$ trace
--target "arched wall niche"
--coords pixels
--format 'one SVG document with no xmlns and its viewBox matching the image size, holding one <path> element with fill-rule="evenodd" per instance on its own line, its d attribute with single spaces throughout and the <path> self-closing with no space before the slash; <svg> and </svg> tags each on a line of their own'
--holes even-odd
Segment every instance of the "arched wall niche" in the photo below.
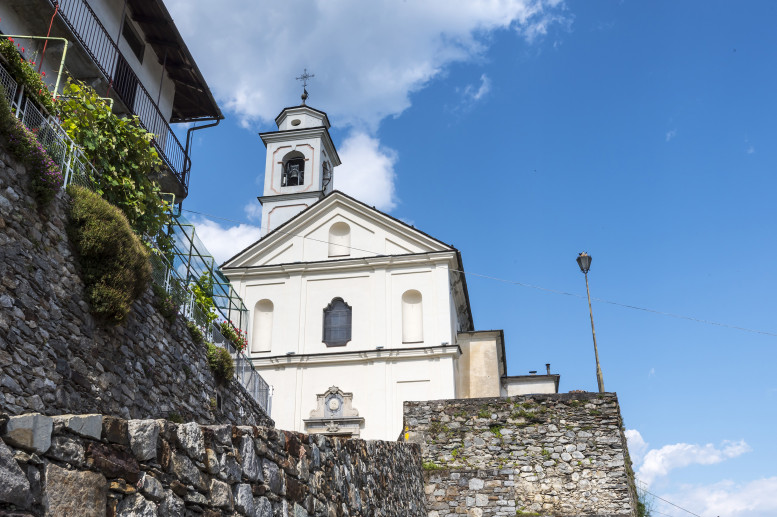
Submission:
<svg viewBox="0 0 777 517">
<path fill-rule="evenodd" d="M 329 239 L 328 256 L 333 257 L 350 256 L 350 251 L 351 237 L 350 226 L 344 222 L 336 222 L 329 228 Z"/>
<path fill-rule="evenodd" d="M 267 352 L 271 350 L 272 344 L 272 333 L 274 310 L 274 306 L 273 302 L 267 299 L 262 299 L 255 304 L 253 315 L 252 337 L 251 346 L 251 352 Z"/>
<path fill-rule="evenodd" d="M 408 290 L 403 293 L 402 298 L 402 343 L 418 343 L 423 342 L 423 298 L 421 293 L 416 290 Z"/>
</svg>

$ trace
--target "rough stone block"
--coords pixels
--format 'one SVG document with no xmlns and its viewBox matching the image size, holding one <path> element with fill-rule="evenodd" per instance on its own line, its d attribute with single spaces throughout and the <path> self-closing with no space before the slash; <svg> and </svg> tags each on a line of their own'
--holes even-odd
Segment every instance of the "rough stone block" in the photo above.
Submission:
<svg viewBox="0 0 777 517">
<path fill-rule="evenodd" d="M 181 453 L 177 453 L 172 456 L 171 470 L 175 477 L 184 482 L 192 485 L 199 490 L 206 490 L 208 487 L 205 477 L 187 456 Z"/>
<path fill-rule="evenodd" d="M 202 430 L 198 424 L 194 422 L 179 425 L 176 431 L 177 440 L 180 447 L 185 450 L 188 455 L 193 459 L 197 461 L 203 461 L 205 457 L 205 450 Z"/>
<path fill-rule="evenodd" d="M 212 479 L 210 485 L 210 504 L 214 506 L 222 508 L 231 511 L 233 507 L 233 497 L 229 485 L 220 480 Z"/>
<path fill-rule="evenodd" d="M 147 500 L 139 494 L 135 494 L 124 498 L 119 504 L 117 510 L 117 517 L 157 517 L 157 504 Z"/>
<path fill-rule="evenodd" d="M 15 460 L 13 452 L 0 440 L 0 501 L 13 504 L 26 509 L 29 502 L 28 495 L 30 492 L 30 484 L 27 478 Z"/>
<path fill-rule="evenodd" d="M 174 494 L 170 489 L 165 492 L 164 498 L 160 504 L 158 510 L 158 517 L 184 517 L 185 513 L 185 505 L 184 501 Z"/>
<path fill-rule="evenodd" d="M 86 455 L 87 459 L 87 463 L 104 473 L 109 478 L 121 478 L 130 483 L 136 483 L 139 478 L 140 469 L 137 460 L 131 454 L 102 443 L 92 442 L 87 447 Z"/>
<path fill-rule="evenodd" d="M 160 502 L 165 496 L 164 487 L 160 481 L 147 473 L 144 473 L 139 484 L 141 490 L 145 497 L 155 502 Z"/>
<path fill-rule="evenodd" d="M 55 424 L 61 423 L 65 428 L 73 432 L 82 436 L 99 440 L 101 437 L 103 416 L 96 414 L 91 414 L 87 415 L 62 415 L 53 418 Z"/>
<path fill-rule="evenodd" d="M 102 438 L 103 438 L 110 442 L 125 445 L 129 445 L 128 426 L 127 421 L 118 417 L 108 416 L 104 416 L 102 422 Z"/>
<path fill-rule="evenodd" d="M 101 474 L 89 471 L 83 472 L 66 470 L 54 464 L 47 464 L 45 471 L 44 502 L 45 516 L 58 517 L 69 515 L 81 517 L 105 517 L 108 490 L 106 478 Z"/>
<path fill-rule="evenodd" d="M 83 445 L 76 439 L 65 436 L 55 436 L 52 440 L 52 444 L 46 456 L 68 463 L 72 465 L 79 466 L 83 464 L 85 459 L 85 451 Z"/>
<path fill-rule="evenodd" d="M 6 424 L 6 431 L 2 438 L 8 444 L 41 454 L 46 452 L 49 448 L 51 444 L 51 437 L 53 426 L 53 418 L 36 413 L 31 413 L 23 415 L 11 417 Z"/>
<path fill-rule="evenodd" d="M 254 500 L 252 495 L 251 486 L 247 484 L 242 483 L 236 485 L 234 488 L 234 492 L 235 510 L 244 515 L 251 516 L 255 515 L 255 509 Z"/>
<path fill-rule="evenodd" d="M 262 460 L 256 455 L 253 440 L 250 435 L 246 434 L 241 437 L 240 448 L 240 452 L 242 459 L 242 464 L 243 474 L 249 481 L 262 481 Z"/>
<path fill-rule="evenodd" d="M 143 461 L 151 460 L 156 458 L 157 444 L 157 440 L 159 436 L 159 423 L 153 420 L 130 420 L 128 423 L 128 429 L 130 445 L 133 453 L 138 460 Z"/>
</svg>

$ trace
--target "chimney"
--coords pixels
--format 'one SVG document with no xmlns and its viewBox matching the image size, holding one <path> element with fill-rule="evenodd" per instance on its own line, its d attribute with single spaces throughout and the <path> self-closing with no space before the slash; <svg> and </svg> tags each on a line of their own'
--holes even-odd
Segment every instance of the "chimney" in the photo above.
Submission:
<svg viewBox="0 0 777 517">
<path fill-rule="evenodd" d="M 550 363 L 546 363 L 546 367 L 547 375 L 551 375 L 550 367 Z"/>
</svg>

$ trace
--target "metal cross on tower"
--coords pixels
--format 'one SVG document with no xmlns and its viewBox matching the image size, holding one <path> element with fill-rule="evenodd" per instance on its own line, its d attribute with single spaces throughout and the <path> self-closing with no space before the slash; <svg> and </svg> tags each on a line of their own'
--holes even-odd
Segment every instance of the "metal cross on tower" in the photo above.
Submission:
<svg viewBox="0 0 777 517">
<path fill-rule="evenodd" d="M 303 93 L 301 97 L 303 106 L 305 102 L 308 97 L 308 93 L 306 89 L 307 84 L 309 79 L 310 79 L 316 76 L 313 74 L 309 74 L 305 68 L 302 75 L 295 79 L 302 82 L 303 86 Z"/>
</svg>

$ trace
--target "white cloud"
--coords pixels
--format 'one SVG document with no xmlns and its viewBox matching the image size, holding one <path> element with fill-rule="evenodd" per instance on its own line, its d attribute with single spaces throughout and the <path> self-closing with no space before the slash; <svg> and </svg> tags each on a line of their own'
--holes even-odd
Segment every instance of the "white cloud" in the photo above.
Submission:
<svg viewBox="0 0 777 517">
<path fill-rule="evenodd" d="M 673 492 L 659 494 L 664 498 L 699 515 L 710 516 L 743 517 L 772 517 L 777 514 L 777 477 L 770 477 L 740 483 L 727 480 L 709 485 L 694 485 L 681 487 Z M 655 509 L 673 515 L 680 515 L 677 509 L 656 499 Z"/>
<path fill-rule="evenodd" d="M 244 206 L 244 211 L 247 218 L 251 221 L 259 222 L 261 218 L 262 211 L 262 207 L 258 200 L 254 200 Z"/>
<path fill-rule="evenodd" d="M 746 152 L 748 154 L 754 154 L 755 152 L 755 147 L 751 144 L 750 144 L 747 149 Z"/>
<path fill-rule="evenodd" d="M 671 129 L 673 130 L 668 131 L 665 136 L 666 142 L 668 142 L 675 138 L 677 134 L 677 130 L 675 129 Z"/>
<path fill-rule="evenodd" d="M 529 42 L 545 34 L 551 25 L 569 22 L 562 0 L 431 0 L 408 2 L 393 0 L 286 1 L 274 2 L 223 0 L 217 9 L 207 0 L 168 0 L 167 5 L 212 89 L 224 108 L 247 121 L 271 121 L 283 106 L 299 103 L 300 86 L 294 79 L 306 67 L 316 75 L 309 87 L 311 105 L 327 110 L 336 125 L 347 124 L 374 130 L 382 118 L 398 115 L 410 105 L 410 94 L 421 89 L 453 63 L 476 59 L 484 53 L 490 42 L 489 33 L 498 30 L 514 30 Z"/>
<path fill-rule="evenodd" d="M 342 164 L 334 170 L 334 187 L 363 202 L 384 211 L 388 211 L 394 208 L 396 204 L 394 181 L 395 177 L 394 166 L 397 160 L 396 151 L 380 146 L 379 140 L 363 132 L 356 131 L 351 133 L 341 145 L 339 152 Z"/>
<path fill-rule="evenodd" d="M 194 223 L 197 235 L 209 251 L 213 254 L 217 264 L 221 264 L 251 244 L 259 240 L 261 233 L 260 227 L 247 224 L 241 224 L 229 227 L 223 227 L 217 223 L 207 218 L 197 218 L 191 221 Z"/>
<path fill-rule="evenodd" d="M 637 473 L 638 478 L 644 483 L 649 486 L 656 478 L 667 475 L 671 470 L 694 464 L 707 465 L 715 464 L 751 451 L 750 446 L 743 440 L 734 442 L 728 441 L 723 441 L 720 447 L 716 447 L 712 444 L 701 445 L 697 444 L 678 443 L 664 446 L 659 449 L 651 449 L 646 453 Z"/>
<path fill-rule="evenodd" d="M 464 90 L 464 95 L 466 99 L 473 101 L 478 101 L 486 95 L 490 91 L 491 87 L 491 81 L 485 73 L 480 76 L 480 84 L 477 88 L 473 85 L 468 85 Z"/>
<path fill-rule="evenodd" d="M 648 448 L 648 444 L 637 430 L 632 429 L 628 429 L 624 432 L 627 439 L 628 448 L 630 457 L 633 463 L 636 465 L 641 463 Z"/>
</svg>

